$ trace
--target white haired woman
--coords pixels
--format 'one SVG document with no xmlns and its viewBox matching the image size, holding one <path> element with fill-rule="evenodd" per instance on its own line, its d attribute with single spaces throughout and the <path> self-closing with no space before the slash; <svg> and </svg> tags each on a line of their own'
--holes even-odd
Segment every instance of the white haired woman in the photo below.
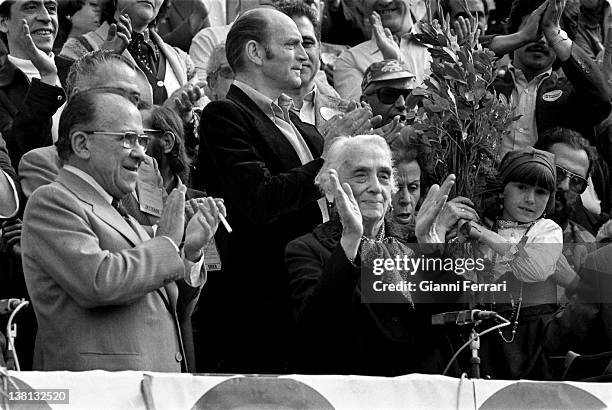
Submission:
<svg viewBox="0 0 612 410">
<path fill-rule="evenodd" d="M 446 304 L 423 304 L 417 293 L 407 289 L 376 294 L 368 282 L 376 259 L 390 259 L 414 256 L 414 252 L 404 244 L 385 221 L 395 186 L 390 149 L 383 138 L 371 134 L 350 138 L 340 137 L 330 148 L 316 181 L 328 199 L 333 198 L 329 221 L 289 243 L 286 250 L 286 261 L 290 277 L 290 289 L 294 313 L 297 320 L 299 343 L 296 347 L 297 371 L 310 373 L 357 374 L 392 376 L 411 372 L 440 373 L 451 354 L 451 335 L 444 329 L 436 329 L 430 326 L 432 311 L 454 310 Z M 431 228 L 446 200 L 455 178 L 451 174 L 441 186 L 432 186 L 416 221 L 415 233 L 420 244 L 440 241 Z M 381 284 L 396 285 L 407 279 L 405 269 L 389 269 L 380 276 Z M 429 272 L 427 279 L 437 283 L 456 281 L 457 277 L 449 272 Z M 455 302 L 460 294 L 450 293 L 444 303 Z"/>
</svg>

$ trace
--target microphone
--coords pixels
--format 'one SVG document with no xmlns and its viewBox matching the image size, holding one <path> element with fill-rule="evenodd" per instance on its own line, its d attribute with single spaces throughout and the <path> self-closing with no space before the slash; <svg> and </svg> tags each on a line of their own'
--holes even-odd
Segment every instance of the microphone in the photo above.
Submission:
<svg viewBox="0 0 612 410">
<path fill-rule="evenodd" d="M 491 311 L 486 311 L 474 309 L 475 310 L 465 310 L 440 313 L 441 314 L 432 315 L 432 325 L 437 325 L 452 324 L 461 325 L 473 323 L 482 320 L 496 317 L 498 313 Z"/>
<path fill-rule="evenodd" d="M 0 299 L 0 314 L 6 314 L 11 312 L 15 310 L 23 301 L 22 299 L 18 299 L 12 298 L 10 299 Z"/>
</svg>

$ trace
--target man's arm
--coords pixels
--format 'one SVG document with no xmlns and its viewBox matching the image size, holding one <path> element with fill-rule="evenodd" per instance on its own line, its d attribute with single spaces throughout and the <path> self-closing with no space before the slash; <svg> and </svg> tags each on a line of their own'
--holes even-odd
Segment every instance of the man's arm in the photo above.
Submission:
<svg viewBox="0 0 612 410">
<path fill-rule="evenodd" d="M 573 107 L 570 112 L 575 113 L 576 117 L 581 119 L 581 123 L 594 126 L 604 120 L 610 112 L 611 108 L 607 85 L 601 70 L 598 66 L 580 47 L 573 43 L 571 47 L 571 53 L 568 59 L 561 64 L 563 70 L 573 87 L 573 93 L 574 99 L 570 100 Z"/>
<path fill-rule="evenodd" d="M 60 106 L 65 103 L 65 95 L 61 87 L 47 84 L 34 78 L 20 107 L 13 119 L 9 112 L 0 117 L 5 119 L 0 125 L 0 130 L 5 138 L 13 167 L 18 167 L 21 156 L 32 149 L 52 144 L 51 131 L 52 117 Z"/>
<path fill-rule="evenodd" d="M 13 216 L 18 212 L 19 204 L 17 185 L 16 183 L 17 179 L 16 173 L 11 165 L 9 157 L 4 140 L 0 133 L 0 218 L 8 218 Z"/>
<path fill-rule="evenodd" d="M 74 196 L 64 190 L 52 185 L 48 185 L 37 190 L 30 199 L 25 211 L 22 243 L 24 270 L 27 279 L 32 280 L 33 270 L 41 269 L 80 305 L 85 308 L 113 305 L 127 305 L 170 282 L 183 278 L 184 274 L 183 261 L 171 243 L 167 238 L 158 237 L 141 243 L 133 247 L 122 243 L 118 236 L 116 249 L 106 250 L 101 248 L 99 234 L 92 228 L 91 215 L 87 215 Z M 108 230 L 100 234 L 120 235 L 109 227 L 101 227 Z"/>
<path fill-rule="evenodd" d="M 324 161 L 320 158 L 282 173 L 273 175 L 255 147 L 255 140 L 251 135 L 256 131 L 249 124 L 245 114 L 232 103 L 227 101 L 209 103 L 204 109 L 200 123 L 200 134 L 205 141 L 200 144 L 200 150 L 210 150 L 217 167 L 217 175 L 207 177 L 217 179 L 234 204 L 242 204 L 247 217 L 254 223 L 269 223 L 283 215 L 297 211 L 310 202 L 317 200 L 321 195 L 314 183 L 314 179 Z M 213 188 L 206 187 L 210 193 Z M 201 173 L 206 167 L 200 169 Z"/>
<path fill-rule="evenodd" d="M 361 83 L 363 79 L 363 73 L 357 66 L 354 55 L 351 50 L 346 50 L 338 57 L 334 63 L 334 86 L 342 98 L 348 100 L 353 100 L 358 101 L 361 95 Z"/>
<path fill-rule="evenodd" d="M 14 169 L 17 168 L 19 160 L 22 154 L 34 148 L 51 144 L 51 117 L 65 101 L 65 95 L 61 87 L 57 86 L 59 82 L 58 71 L 53 56 L 47 54 L 36 47 L 30 34 L 30 28 L 24 19 L 21 23 L 21 32 L 17 39 L 29 59 L 39 73 L 41 80 L 33 79 L 20 109 L 12 121 L 0 124 L 0 130 L 5 136 Z"/>
</svg>

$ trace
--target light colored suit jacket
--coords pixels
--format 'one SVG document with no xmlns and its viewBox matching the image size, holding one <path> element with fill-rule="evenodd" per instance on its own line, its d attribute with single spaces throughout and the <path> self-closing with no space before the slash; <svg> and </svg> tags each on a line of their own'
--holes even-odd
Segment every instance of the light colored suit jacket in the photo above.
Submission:
<svg viewBox="0 0 612 410">
<path fill-rule="evenodd" d="M 166 44 L 154 30 L 149 30 L 150 37 L 164 55 L 172 72 L 166 71 L 165 87 L 169 96 L 179 88 L 189 82 L 196 82 L 197 80 L 193 63 L 190 58 L 184 51 Z M 138 85 L 142 93 L 141 98 L 151 103 L 153 102 L 153 92 L 151 87 L 144 72 L 137 66 L 135 61 L 127 49 L 122 54 L 136 66 Z M 97 30 L 86 33 L 84 37 L 88 42 L 93 50 L 98 50 L 107 37 L 109 28 L 109 24 L 105 22 Z M 69 46 L 65 45 L 61 52 L 62 56 L 76 60 L 89 51 L 83 47 L 73 47 L 79 41 L 71 41 Z M 167 81 L 172 73 L 176 79 L 176 82 Z"/>
<path fill-rule="evenodd" d="M 192 312 L 200 288 L 190 288 L 183 279 L 185 270 L 184 263 L 169 240 L 161 237 L 152 239 L 132 217 L 130 224 L 90 185 L 76 175 L 61 169 L 55 182 L 37 189 L 32 195 L 26 207 L 22 237 L 23 263 L 25 279 L 39 325 L 34 356 L 34 368 L 42 370 L 64 370 L 79 371 L 96 369 L 177 372 L 181 370 L 181 336 L 176 318 Z M 179 286 L 183 297 L 179 300 Z"/>
</svg>

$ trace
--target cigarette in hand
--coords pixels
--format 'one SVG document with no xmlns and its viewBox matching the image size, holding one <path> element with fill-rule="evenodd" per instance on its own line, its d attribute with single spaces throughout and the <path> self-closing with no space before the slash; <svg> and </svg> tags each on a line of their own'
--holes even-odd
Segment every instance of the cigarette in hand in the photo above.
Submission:
<svg viewBox="0 0 612 410">
<path fill-rule="evenodd" d="M 224 226 L 228 232 L 228 233 L 232 233 L 232 229 L 228 223 L 225 217 L 220 213 L 219 214 L 219 218 L 221 222 Z"/>
</svg>

